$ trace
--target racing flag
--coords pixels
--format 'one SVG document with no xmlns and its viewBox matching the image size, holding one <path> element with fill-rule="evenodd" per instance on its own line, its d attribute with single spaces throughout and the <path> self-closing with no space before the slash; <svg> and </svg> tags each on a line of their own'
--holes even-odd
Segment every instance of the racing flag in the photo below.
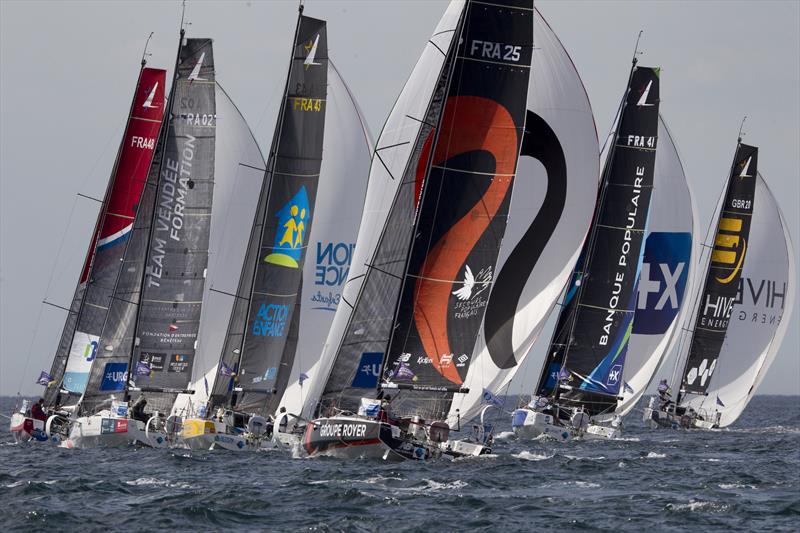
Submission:
<svg viewBox="0 0 800 533">
<path fill-rule="evenodd" d="M 502 406 L 504 403 L 504 399 L 500 398 L 495 395 L 489 390 L 484 388 L 483 391 L 482 402 L 492 405 L 498 406 Z"/>
<path fill-rule="evenodd" d="M 234 373 L 232 368 L 231 368 L 223 362 L 221 362 L 220 365 L 219 370 L 219 374 L 220 374 L 224 376 L 231 377 Z"/>
<path fill-rule="evenodd" d="M 721 407 L 725 407 L 725 405 L 720 399 L 718 395 L 716 398 L 716 405 Z"/>
<path fill-rule="evenodd" d="M 302 388 L 303 383 L 306 380 L 310 377 L 305 373 L 301 373 L 299 376 L 299 383 Z"/>
<path fill-rule="evenodd" d="M 559 371 L 558 376 L 558 380 L 562 382 L 568 381 L 570 379 L 571 375 L 569 371 L 564 367 L 562 367 Z"/>
<path fill-rule="evenodd" d="M 135 370 L 135 376 L 150 376 L 152 370 L 149 362 L 138 361 Z"/>
<path fill-rule="evenodd" d="M 624 392 L 627 392 L 632 394 L 635 392 L 634 390 L 627 382 L 623 382 L 624 388 Z"/>
<path fill-rule="evenodd" d="M 40 375 L 36 381 L 36 383 L 42 385 L 46 387 L 49 387 L 53 381 L 54 381 L 52 376 L 43 370 L 40 374 Z"/>
</svg>

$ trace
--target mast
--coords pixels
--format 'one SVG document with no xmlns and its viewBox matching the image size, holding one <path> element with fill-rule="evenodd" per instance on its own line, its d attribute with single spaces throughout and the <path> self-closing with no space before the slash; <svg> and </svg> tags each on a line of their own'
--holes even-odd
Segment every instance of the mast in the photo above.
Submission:
<svg viewBox="0 0 800 533">
<path fill-rule="evenodd" d="M 637 38 L 625 91 L 619 104 L 615 122 L 616 122 L 607 158 L 608 164 L 604 165 L 597 201 L 590 227 L 590 234 L 584 249 L 588 252 L 586 257 L 579 257 L 568 283 L 578 285 L 574 299 L 575 303 L 580 301 L 587 276 L 590 271 L 591 257 L 597 234 L 597 226 L 601 211 L 601 207 L 607 191 L 612 162 L 615 151 L 623 114 L 626 107 L 628 94 L 635 69 L 638 62 L 638 46 L 642 33 L 641 29 Z M 538 392 L 547 380 L 550 366 L 550 359 L 555 340 L 565 332 L 556 325 L 550 339 L 549 346 L 535 391 Z M 578 308 L 577 303 L 570 311 L 568 334 L 565 341 L 565 352 L 560 364 L 562 368 L 566 367 L 572 337 L 576 323 Z M 558 392 L 559 386 L 558 377 L 550 395 L 555 397 Z M 569 284 L 562 305 L 568 305 L 566 296 L 569 291 Z"/>
<path fill-rule="evenodd" d="M 158 192 L 161 181 L 164 158 L 165 144 L 173 117 L 172 112 L 172 107 L 178 75 L 178 68 L 180 61 L 180 55 L 184 40 L 185 31 L 183 24 L 185 9 L 184 1 L 181 22 L 181 28 L 179 34 L 179 41 L 169 98 L 166 104 L 164 120 L 162 122 L 162 127 L 157 144 L 162 147 L 162 153 L 158 165 L 157 179 L 153 186 L 156 192 L 153 196 L 153 210 L 145 246 L 145 263 L 143 267 L 139 283 L 139 300 L 136 310 L 134 321 L 134 328 L 128 363 L 128 376 L 124 384 L 124 401 L 130 401 L 129 383 L 135 372 L 133 365 L 133 359 L 138 336 L 139 322 L 142 304 L 141 300 L 147 275 L 147 259 L 150 255 L 151 243 L 155 228 L 154 220 L 157 215 L 155 208 L 158 204 Z"/>
</svg>

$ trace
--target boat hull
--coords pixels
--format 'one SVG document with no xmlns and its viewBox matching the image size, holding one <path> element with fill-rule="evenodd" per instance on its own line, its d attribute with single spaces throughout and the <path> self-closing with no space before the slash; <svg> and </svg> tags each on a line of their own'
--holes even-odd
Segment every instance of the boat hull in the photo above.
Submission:
<svg viewBox="0 0 800 533">
<path fill-rule="evenodd" d="M 574 433 L 571 428 L 566 427 L 556 422 L 554 416 L 529 409 L 518 409 L 513 413 L 512 424 L 512 428 L 517 438 L 531 440 L 541 438 L 547 438 L 556 440 L 562 442 L 566 442 L 574 439 Z"/>
<path fill-rule="evenodd" d="M 622 437 L 622 430 L 619 425 L 590 423 L 584 428 L 578 428 L 566 425 L 559 421 L 556 421 L 552 415 L 526 408 L 516 410 L 513 415 L 512 428 L 517 436 L 522 439 L 548 438 L 562 442 L 578 439 L 589 440 L 616 439 Z"/>
<path fill-rule="evenodd" d="M 310 456 L 328 456 L 343 459 L 365 458 L 398 461 L 406 459 L 426 459 L 430 457 L 430 451 L 425 447 L 400 438 L 400 430 L 395 426 L 372 419 L 343 416 L 317 419 L 307 425 L 303 441 L 304 450 Z"/>
<path fill-rule="evenodd" d="M 114 416 L 108 411 L 103 411 L 99 414 L 77 418 L 72 424 L 69 436 L 62 444 L 63 447 L 72 448 L 123 447 L 137 444 L 149 447 L 158 448 L 168 447 L 167 435 L 162 431 L 147 428 L 145 423 L 132 419 Z"/>
<path fill-rule="evenodd" d="M 12 435 L 17 443 L 39 442 L 50 442 L 51 440 L 47 435 L 45 431 L 45 422 L 28 417 L 20 413 L 15 413 L 11 416 L 10 423 L 10 431 Z"/>
<path fill-rule="evenodd" d="M 648 428 L 653 429 L 665 428 L 666 429 L 701 429 L 708 430 L 717 428 L 718 424 L 712 421 L 706 420 L 697 416 L 692 416 L 685 414 L 681 415 L 656 408 L 657 400 L 652 398 L 643 412 L 643 421 Z"/>
</svg>

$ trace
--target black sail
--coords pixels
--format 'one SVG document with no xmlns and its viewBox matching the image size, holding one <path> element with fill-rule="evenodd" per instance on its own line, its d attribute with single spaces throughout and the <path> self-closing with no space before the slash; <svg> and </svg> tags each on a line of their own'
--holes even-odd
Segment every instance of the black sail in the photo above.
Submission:
<svg viewBox="0 0 800 533">
<path fill-rule="evenodd" d="M 471 1 L 466 8 L 448 92 L 437 130 L 431 134 L 432 146 L 420 193 L 415 231 L 385 366 L 384 380 L 401 388 L 392 406 L 400 413 L 417 413 L 431 420 L 446 417 L 453 393 L 461 388 L 467 372 L 485 310 L 505 227 L 524 127 L 533 38 L 533 3 L 511 2 L 508 7 Z"/>
<path fill-rule="evenodd" d="M 249 295 L 249 302 L 241 347 L 241 359 L 237 369 L 238 392 L 235 407 L 248 411 L 266 414 L 273 410 L 287 384 L 295 353 L 303 268 L 307 247 L 307 236 L 311 231 L 321 165 L 326 106 L 328 58 L 326 21 L 300 15 L 283 106 L 278 122 L 265 180 L 269 187 L 259 233 L 252 235 L 259 240 L 257 256 L 247 258 L 255 264 Z M 235 317 L 231 321 L 226 351 L 233 351 L 230 345 L 241 332 L 241 319 Z M 216 387 L 215 394 L 222 392 Z"/>
<path fill-rule="evenodd" d="M 155 211 L 153 215 L 145 277 L 136 326 L 131 380 L 141 389 L 156 389 L 146 394 L 149 408 L 169 413 L 177 393 L 187 387 L 192 375 L 207 267 L 214 178 L 216 135 L 216 111 L 213 48 L 211 39 L 187 39 L 181 48 L 174 89 L 170 122 L 161 166 Z"/>
<path fill-rule="evenodd" d="M 554 390 L 560 373 L 571 389 L 561 395 L 562 402 L 583 406 L 591 415 L 614 410 L 621 387 L 626 352 L 633 324 L 643 239 L 646 227 L 653 182 L 657 140 L 659 97 L 659 69 L 635 66 L 632 71 L 609 157 L 606 162 L 594 221 L 565 298 L 537 389 L 538 394 L 548 394 Z"/>
<path fill-rule="evenodd" d="M 710 261 L 698 303 L 693 334 L 688 352 L 681 385 L 681 393 L 706 394 L 727 332 L 731 315 L 739 290 L 742 271 L 746 256 L 755 196 L 758 155 L 758 148 L 740 143 L 737 148 L 724 199 L 718 219 Z"/>
<path fill-rule="evenodd" d="M 444 50 L 431 40 L 429 44 L 434 51 L 429 53 L 441 62 L 437 54 L 446 55 L 440 64 L 429 59 L 418 65 L 409 83 L 422 85 L 419 79 L 435 75 L 437 80 L 421 112 L 409 115 L 404 108 L 398 121 L 401 125 L 406 121 L 418 125 L 418 131 L 408 141 L 405 135 L 386 135 L 392 139 L 388 143 L 381 137 L 375 150 L 372 165 L 385 169 L 391 182 L 396 182 L 393 200 L 355 302 L 345 301 L 353 310 L 335 356 L 335 360 L 316 409 L 316 414 L 325 414 L 331 407 L 353 412 L 357 411 L 360 397 L 376 393 L 377 379 L 392 331 L 395 307 L 400 291 L 412 237 L 419 189 L 430 152 L 434 125 L 438 124 L 445 99 L 455 54 L 455 45 Z M 413 144 L 405 163 L 389 160 L 395 147 Z M 366 383 L 359 382 L 358 375 L 364 365 L 370 366 L 373 377 Z M 361 245 L 363 232 L 377 230 L 361 226 L 357 248 Z M 408 128 L 394 123 L 391 128 L 404 133 Z M 369 187 L 379 187 L 381 184 L 372 179 L 372 170 Z M 445 36 L 459 29 L 455 29 L 443 30 Z M 391 169 L 401 168 L 394 174 Z"/>
</svg>

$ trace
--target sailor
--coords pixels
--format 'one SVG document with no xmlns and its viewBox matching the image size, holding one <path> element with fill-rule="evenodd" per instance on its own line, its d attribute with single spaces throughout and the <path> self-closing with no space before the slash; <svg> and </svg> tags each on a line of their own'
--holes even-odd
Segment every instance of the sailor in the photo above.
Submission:
<svg viewBox="0 0 800 533">
<path fill-rule="evenodd" d="M 135 420 L 141 421 L 145 423 L 148 421 L 148 417 L 144 410 L 147 404 L 147 400 L 145 399 L 144 395 L 140 395 L 139 397 L 133 405 L 131 411 L 131 417 Z"/>
<path fill-rule="evenodd" d="M 282 406 L 279 410 L 279 415 L 278 428 L 279 432 L 283 433 L 287 433 L 289 415 L 286 411 L 286 408 Z"/>
<path fill-rule="evenodd" d="M 387 394 L 381 399 L 381 403 L 380 408 L 378 415 L 378 421 L 381 422 L 391 423 L 393 422 L 388 412 L 390 407 L 392 398 Z"/>
<path fill-rule="evenodd" d="M 659 384 L 657 388 L 658 395 L 661 402 L 660 406 L 660 410 L 666 411 L 668 407 L 672 403 L 671 394 L 671 389 L 668 384 L 666 379 L 662 379 Z"/>
<path fill-rule="evenodd" d="M 44 411 L 43 404 L 44 406 L 44 399 L 40 398 L 37 403 L 34 404 L 31 408 L 31 417 L 36 420 L 47 421 L 47 416 Z"/>
</svg>

